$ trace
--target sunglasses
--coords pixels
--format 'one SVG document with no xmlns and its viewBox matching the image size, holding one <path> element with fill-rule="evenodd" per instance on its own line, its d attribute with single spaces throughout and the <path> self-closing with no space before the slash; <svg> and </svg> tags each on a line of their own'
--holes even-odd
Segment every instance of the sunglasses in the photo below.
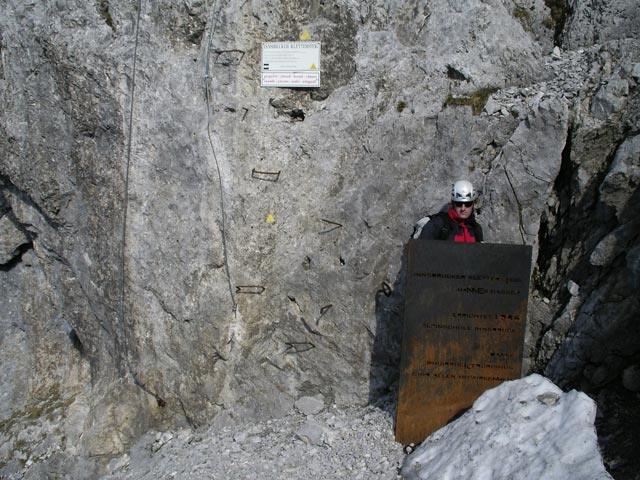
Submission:
<svg viewBox="0 0 640 480">
<path fill-rule="evenodd" d="M 469 208 L 473 206 L 475 202 L 471 201 L 467 202 L 461 202 L 455 201 L 453 202 L 456 207 L 460 207 L 464 205 L 465 207 Z"/>
</svg>

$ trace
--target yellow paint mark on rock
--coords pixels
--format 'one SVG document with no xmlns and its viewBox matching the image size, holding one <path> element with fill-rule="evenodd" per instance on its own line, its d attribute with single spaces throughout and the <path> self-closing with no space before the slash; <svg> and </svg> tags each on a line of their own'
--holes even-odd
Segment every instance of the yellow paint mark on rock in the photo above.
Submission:
<svg viewBox="0 0 640 480">
<path fill-rule="evenodd" d="M 272 214 L 268 214 L 265 220 L 266 222 L 270 224 L 275 223 L 276 219 L 275 218 Z"/>
<path fill-rule="evenodd" d="M 311 36 L 308 30 L 304 30 L 301 34 L 300 36 L 300 40 L 303 41 L 307 41 L 311 39 Z"/>
</svg>

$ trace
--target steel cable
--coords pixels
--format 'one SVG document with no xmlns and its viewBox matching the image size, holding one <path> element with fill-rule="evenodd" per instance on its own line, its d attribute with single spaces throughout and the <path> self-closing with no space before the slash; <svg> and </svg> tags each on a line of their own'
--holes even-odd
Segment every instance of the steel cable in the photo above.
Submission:
<svg viewBox="0 0 640 480">
<path fill-rule="evenodd" d="M 127 221 L 129 194 L 129 184 L 133 130 L 133 114 L 135 102 L 135 96 L 137 61 L 137 53 L 139 42 L 140 23 L 142 7 L 142 0 L 139 0 L 136 22 L 132 71 L 130 108 L 128 122 L 128 133 L 125 174 L 121 245 L 121 253 L 120 278 L 121 282 L 120 303 L 120 335 L 122 344 L 121 349 L 118 346 L 118 340 L 116 336 L 116 352 L 118 356 L 118 370 L 122 378 L 128 374 L 135 385 L 156 399 L 157 404 L 161 407 L 166 406 L 166 401 L 157 394 L 147 388 L 145 384 L 139 381 L 131 366 L 129 361 L 127 336 L 126 331 L 126 276 L 125 272 L 126 266 L 126 243 Z M 121 364 L 124 360 L 124 366 Z"/>
<path fill-rule="evenodd" d="M 235 315 L 237 307 L 233 290 L 228 259 L 228 251 L 226 237 L 224 194 L 222 176 L 212 137 L 211 132 L 211 95 L 209 83 L 210 64 L 209 60 L 214 30 L 217 22 L 216 15 L 217 0 L 215 0 L 211 12 L 209 22 L 210 26 L 205 53 L 205 75 L 204 75 L 207 110 L 207 131 L 208 139 L 216 167 L 220 194 L 221 228 L 224 263 L 230 297 L 232 304 L 232 310 Z"/>
<path fill-rule="evenodd" d="M 126 244 L 127 222 L 129 194 L 129 179 L 131 160 L 133 125 L 133 116 L 135 97 L 137 58 L 137 53 L 139 41 L 139 30 L 142 7 L 142 0 L 139 0 L 135 30 L 135 34 L 132 71 L 131 78 L 131 94 L 129 115 L 128 122 L 128 132 L 124 189 L 123 213 L 122 224 L 120 277 L 121 282 L 120 303 L 120 334 L 122 345 L 122 353 L 116 343 L 116 350 L 118 354 L 123 356 L 128 373 L 135 377 L 132 372 L 128 360 L 127 341 L 125 319 L 126 305 L 126 276 L 125 272 L 126 264 Z M 118 358 L 118 368 L 121 376 L 124 376 L 127 372 L 123 371 L 120 358 Z"/>
</svg>

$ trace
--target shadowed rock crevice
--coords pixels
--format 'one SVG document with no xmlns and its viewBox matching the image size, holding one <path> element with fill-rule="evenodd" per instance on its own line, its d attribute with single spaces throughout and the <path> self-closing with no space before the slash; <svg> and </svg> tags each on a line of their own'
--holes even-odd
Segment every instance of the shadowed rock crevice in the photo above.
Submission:
<svg viewBox="0 0 640 480">
<path fill-rule="evenodd" d="M 33 250 L 33 241 L 22 244 L 13 251 L 11 255 L 12 258 L 4 263 L 0 264 L 0 271 L 8 272 L 9 271 L 22 261 L 22 256 L 28 251 Z"/>
<path fill-rule="evenodd" d="M 552 27 L 554 34 L 554 45 L 562 47 L 563 34 L 566 23 L 572 12 L 569 0 L 544 0 L 545 5 L 547 6 L 550 12 L 548 19 L 549 26 Z"/>
<path fill-rule="evenodd" d="M 532 278 L 534 287 L 548 297 L 558 288 L 557 282 L 553 284 L 557 270 L 557 253 L 564 240 L 560 230 L 562 224 L 567 224 L 571 205 L 571 186 L 575 178 L 575 169 L 571 157 L 571 138 L 574 130 L 570 126 L 567 136 L 567 141 L 562 151 L 562 159 L 559 173 L 555 180 L 548 208 L 542 212 L 539 239 L 540 248 L 536 268 Z"/>
<path fill-rule="evenodd" d="M 108 26 L 111 28 L 114 33 L 116 33 L 116 28 L 112 17 L 109 8 L 109 0 L 99 0 L 98 6 L 98 10 L 100 15 Z"/>
<path fill-rule="evenodd" d="M 581 300 L 574 299 L 572 308 L 574 312 L 580 303 L 585 302 L 597 291 L 605 286 L 624 263 L 624 248 L 620 252 L 618 259 L 612 258 L 604 265 L 595 265 L 593 258 L 594 248 L 607 236 L 619 228 L 619 222 L 615 215 L 607 214 L 605 207 L 599 198 L 599 193 L 616 155 L 625 137 L 600 164 L 598 170 L 593 173 L 589 181 L 579 186 L 576 181 L 580 166 L 572 162 L 570 152 L 572 141 L 570 136 L 563 154 L 563 161 L 560 173 L 556 180 L 553 206 L 547 210 L 540 233 L 541 252 L 534 276 L 537 288 L 551 298 L 557 309 L 557 315 L 542 332 L 539 338 L 539 342 L 543 340 L 546 334 L 555 328 L 556 321 L 566 317 L 568 307 L 575 295 L 570 293 L 569 282 L 579 287 Z M 538 368 L 544 366 L 551 357 L 549 350 L 537 359 Z M 563 385 L 572 385 L 575 388 L 584 388 L 584 385 L 568 383 L 564 384 L 560 377 L 553 380 Z M 565 325 L 562 333 L 557 334 L 559 338 L 568 332 Z M 633 245 L 633 234 L 628 241 L 628 247 Z M 630 224 L 627 228 L 637 228 Z"/>
</svg>

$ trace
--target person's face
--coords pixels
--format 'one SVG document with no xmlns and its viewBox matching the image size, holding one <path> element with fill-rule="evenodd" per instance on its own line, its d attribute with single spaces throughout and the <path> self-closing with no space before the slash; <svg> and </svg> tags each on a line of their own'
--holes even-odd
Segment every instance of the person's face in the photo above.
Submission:
<svg viewBox="0 0 640 480">
<path fill-rule="evenodd" d="M 455 212 L 458 217 L 464 220 L 468 219 L 473 212 L 474 208 L 474 202 L 452 202 L 453 206 Z"/>
</svg>

